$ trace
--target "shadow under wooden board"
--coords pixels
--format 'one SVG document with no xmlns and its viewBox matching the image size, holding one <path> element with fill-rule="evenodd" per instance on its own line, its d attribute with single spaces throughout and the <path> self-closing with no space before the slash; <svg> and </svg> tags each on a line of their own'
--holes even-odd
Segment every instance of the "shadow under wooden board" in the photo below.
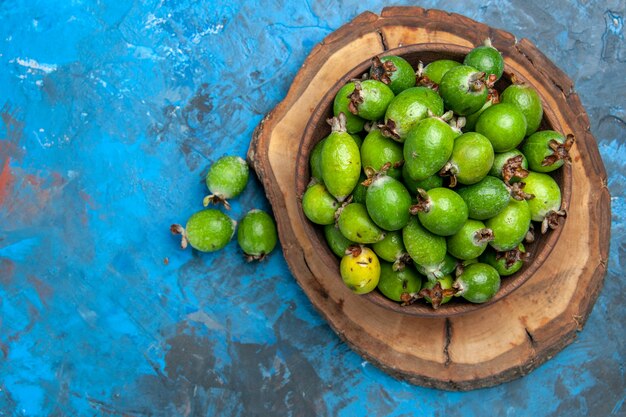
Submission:
<svg viewBox="0 0 626 417">
<path fill-rule="evenodd" d="M 460 15 L 412 7 L 385 8 L 379 16 L 367 11 L 330 35 L 311 52 L 293 82 L 286 97 L 257 127 L 247 156 L 262 182 L 273 208 L 285 257 L 295 278 L 315 307 L 339 336 L 364 358 L 395 377 L 419 385 L 449 390 L 468 390 L 495 385 L 525 375 L 572 342 L 585 323 L 600 290 L 607 267 L 610 226 L 610 206 L 606 175 L 595 140 L 590 133 L 587 116 L 569 78 L 526 39 L 517 40 L 509 33 L 491 28 Z M 471 48 L 489 38 L 504 57 L 507 64 L 531 83 L 539 92 L 545 108 L 552 110 L 562 132 L 575 134 L 577 141 L 572 150 L 572 190 L 567 220 L 559 240 L 541 269 L 513 293 L 489 306 L 465 315 L 446 318 L 412 317 L 382 308 L 354 294 L 334 275 L 328 276 L 306 231 L 295 187 L 296 163 L 301 138 L 310 117 L 319 102 L 340 77 L 362 62 L 389 49 L 416 43 L 444 43 Z"/>
</svg>

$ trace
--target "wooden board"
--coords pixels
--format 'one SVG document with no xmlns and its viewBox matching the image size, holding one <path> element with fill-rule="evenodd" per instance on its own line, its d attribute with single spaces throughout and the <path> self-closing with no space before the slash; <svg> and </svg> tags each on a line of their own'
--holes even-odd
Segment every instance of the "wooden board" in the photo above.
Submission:
<svg viewBox="0 0 626 417">
<path fill-rule="evenodd" d="M 550 358 L 573 340 L 584 324 L 601 288 L 607 265 L 610 227 L 610 205 L 605 172 L 595 140 L 589 132 L 589 121 L 568 77 L 553 64 L 527 40 L 516 41 L 510 33 L 490 28 L 460 15 L 411 7 L 385 8 L 380 15 L 366 12 L 330 35 L 312 51 L 294 80 L 286 97 L 257 127 L 247 156 L 262 182 L 275 214 L 285 257 L 294 276 L 313 304 L 338 335 L 364 358 L 394 376 L 415 384 L 451 390 L 466 390 L 490 386 L 522 376 Z M 469 47 L 480 44 L 487 36 L 503 54 L 507 63 L 538 89 L 546 110 L 551 112 L 561 131 L 575 133 L 578 142 L 572 151 L 572 192 L 567 221 L 558 242 L 541 270 L 514 293 L 492 305 L 463 316 L 433 319 L 407 316 L 378 307 L 361 297 L 353 295 L 339 280 L 322 273 L 323 268 L 306 232 L 294 187 L 295 163 L 301 137 L 310 116 L 323 96 L 340 76 L 360 63 L 385 50 L 408 44 L 435 42 Z"/>
</svg>

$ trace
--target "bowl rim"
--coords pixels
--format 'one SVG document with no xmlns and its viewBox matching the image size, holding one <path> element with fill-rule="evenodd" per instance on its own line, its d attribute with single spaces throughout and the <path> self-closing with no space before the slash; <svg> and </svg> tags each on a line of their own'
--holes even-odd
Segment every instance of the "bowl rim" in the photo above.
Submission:
<svg viewBox="0 0 626 417">
<path fill-rule="evenodd" d="M 306 173 L 310 179 L 308 156 L 315 143 L 306 144 L 306 139 L 313 135 L 327 112 L 323 111 L 333 100 L 338 90 L 350 80 L 357 79 L 370 67 L 372 58 L 393 55 L 403 56 L 410 53 L 433 52 L 457 56 L 467 54 L 472 48 L 459 45 L 440 43 L 419 43 L 405 45 L 372 55 L 367 59 L 356 65 L 333 84 L 323 96 L 310 115 L 300 139 L 296 160 L 296 174 L 294 180 L 295 189 L 298 196 L 298 214 L 304 224 L 304 228 L 307 238 L 316 240 L 326 249 L 319 260 L 336 263 L 335 274 L 337 279 L 341 280 L 338 267 L 339 262 L 326 243 L 321 230 L 323 226 L 317 225 L 309 221 L 304 214 L 302 208 L 301 196 L 307 185 L 301 190 L 299 173 Z M 364 295 L 350 294 L 354 296 L 362 297 L 376 305 L 403 315 L 422 317 L 445 318 L 467 314 L 496 303 L 515 291 L 531 278 L 544 263 L 556 245 L 564 226 L 566 219 L 560 218 L 558 227 L 542 237 L 543 247 L 539 254 L 533 252 L 531 261 L 523 266 L 521 270 L 509 276 L 502 277 L 506 284 L 502 285 L 494 297 L 485 303 L 477 304 L 454 298 L 454 302 L 443 304 L 437 309 L 433 309 L 431 305 L 419 302 L 404 306 L 384 296 L 378 289 Z M 570 163 L 566 163 L 554 173 L 561 176 L 561 208 L 567 212 L 570 203 L 572 180 L 572 169 Z M 544 105 L 546 101 L 539 89 L 535 89 L 542 100 L 543 114 L 542 125 L 547 123 L 549 127 L 561 133 L 565 134 L 553 110 Z M 509 83 L 512 74 L 520 81 L 532 87 L 532 83 L 508 64 L 504 54 L 505 66 L 502 79 Z M 530 244 L 531 249 L 536 244 Z"/>
</svg>

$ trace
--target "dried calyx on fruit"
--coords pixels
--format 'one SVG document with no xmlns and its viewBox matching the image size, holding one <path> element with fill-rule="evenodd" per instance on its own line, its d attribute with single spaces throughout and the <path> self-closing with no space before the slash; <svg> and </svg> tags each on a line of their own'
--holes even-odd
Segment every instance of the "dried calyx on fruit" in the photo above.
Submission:
<svg viewBox="0 0 626 417">
<path fill-rule="evenodd" d="M 535 195 L 528 193 L 524 191 L 526 184 L 525 182 L 517 182 L 510 185 L 506 185 L 507 189 L 509 190 L 510 196 L 514 199 L 518 201 L 527 200 L 535 199 Z"/>
<path fill-rule="evenodd" d="M 350 102 L 348 107 L 351 113 L 367 120 L 378 120 L 383 117 L 389 104 L 394 97 L 394 94 L 390 87 L 380 81 L 371 79 L 360 81 L 354 81 L 354 90 L 349 96 Z"/>
<path fill-rule="evenodd" d="M 524 251 L 523 252 L 519 246 L 518 247 L 508 251 L 500 252 L 496 252 L 496 260 L 503 259 L 506 267 L 508 268 L 512 267 L 515 263 L 520 261 L 525 262 L 530 257 L 530 252 Z"/>
<path fill-rule="evenodd" d="M 377 56 L 372 59 L 372 66 L 370 72 L 370 78 L 376 80 L 381 81 L 388 85 L 391 83 L 391 78 L 393 74 L 397 69 L 392 60 L 381 61 L 380 57 Z"/>
<path fill-rule="evenodd" d="M 431 303 L 433 309 L 438 309 L 441 305 L 441 304 L 445 303 L 451 299 L 451 297 L 457 294 L 459 290 L 451 286 L 443 289 L 444 281 L 442 280 L 436 280 L 432 286 L 426 285 L 418 294 L 416 298 L 424 298 Z"/>
<path fill-rule="evenodd" d="M 512 157 L 506 160 L 501 169 L 501 174 L 503 181 L 508 185 L 513 178 L 520 179 L 525 179 L 528 175 L 528 170 L 523 167 L 522 164 L 524 156 L 520 154 Z"/>
</svg>

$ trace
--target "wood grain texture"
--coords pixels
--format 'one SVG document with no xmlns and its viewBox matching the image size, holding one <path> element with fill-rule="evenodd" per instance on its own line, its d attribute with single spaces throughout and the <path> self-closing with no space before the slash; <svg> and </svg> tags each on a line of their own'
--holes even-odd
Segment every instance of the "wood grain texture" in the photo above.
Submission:
<svg viewBox="0 0 626 417">
<path fill-rule="evenodd" d="M 380 16 L 364 13 L 332 34 L 313 50 L 295 79 L 286 97 L 257 127 L 248 157 L 262 182 L 274 209 L 285 256 L 294 276 L 314 305 L 338 335 L 367 360 L 395 376 L 415 384 L 451 390 L 467 390 L 494 385 L 526 374 L 571 342 L 582 327 L 596 299 L 606 271 L 610 223 L 610 207 L 605 171 L 585 113 L 568 77 L 526 40 L 516 41 L 510 33 L 493 29 L 462 16 L 418 8 L 393 7 L 384 9 Z M 573 162 L 571 170 L 572 191 L 567 220 L 557 243 L 542 268 L 514 293 L 501 301 L 466 315 L 444 319 L 409 317 L 375 306 L 364 298 L 353 295 L 339 280 L 328 274 L 328 266 L 337 262 L 327 253 L 319 253 L 312 243 L 314 230 L 306 225 L 295 190 L 297 171 L 296 162 L 299 152 L 308 152 L 299 146 L 307 121 L 321 99 L 338 80 L 338 74 L 345 74 L 360 63 L 387 49 L 408 44 L 438 42 L 467 47 L 481 43 L 486 37 L 490 38 L 522 80 L 535 86 L 557 130 L 577 135 L 577 143 L 572 152 Z"/>
</svg>

